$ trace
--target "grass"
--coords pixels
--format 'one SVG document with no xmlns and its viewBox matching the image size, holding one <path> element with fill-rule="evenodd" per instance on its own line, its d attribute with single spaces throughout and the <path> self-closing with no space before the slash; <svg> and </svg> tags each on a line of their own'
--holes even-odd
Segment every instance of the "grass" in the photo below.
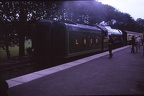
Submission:
<svg viewBox="0 0 144 96">
<path fill-rule="evenodd" d="M 14 47 L 9 47 L 10 53 L 11 55 L 9 56 L 14 57 L 19 55 L 19 46 L 15 45 Z M 6 50 L 3 50 L 0 46 L 0 60 L 6 60 L 7 59 Z M 25 49 L 29 47 L 31 47 L 31 41 L 30 40 L 26 40 L 25 43 Z M 28 54 L 25 50 L 25 55 L 27 55 Z"/>
</svg>

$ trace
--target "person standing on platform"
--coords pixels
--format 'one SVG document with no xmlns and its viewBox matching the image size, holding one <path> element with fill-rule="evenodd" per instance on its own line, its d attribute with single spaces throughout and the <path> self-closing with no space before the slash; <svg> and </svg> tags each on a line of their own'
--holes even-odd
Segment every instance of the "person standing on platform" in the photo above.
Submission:
<svg viewBox="0 0 144 96">
<path fill-rule="evenodd" d="M 141 41 L 141 37 L 139 36 L 138 35 L 136 42 L 137 40 L 138 46 L 139 51 L 140 49 Z"/>
<path fill-rule="evenodd" d="M 134 53 L 136 51 L 134 50 L 135 44 L 135 38 L 136 37 L 132 36 L 132 41 L 131 45 L 132 43 L 131 53 Z"/>
<path fill-rule="evenodd" d="M 111 35 L 109 35 L 108 45 L 109 49 L 108 48 L 109 53 L 109 57 L 110 59 L 113 55 L 112 51 L 114 43 L 114 41 Z"/>
<path fill-rule="evenodd" d="M 139 37 L 135 37 L 135 46 L 136 50 L 134 51 L 138 52 L 138 39 L 137 38 Z"/>
</svg>

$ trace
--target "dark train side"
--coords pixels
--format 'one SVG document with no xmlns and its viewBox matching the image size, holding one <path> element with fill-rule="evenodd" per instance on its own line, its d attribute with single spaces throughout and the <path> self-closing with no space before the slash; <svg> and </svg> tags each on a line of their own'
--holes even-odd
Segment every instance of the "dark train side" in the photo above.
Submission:
<svg viewBox="0 0 144 96">
<path fill-rule="evenodd" d="M 37 23 L 34 28 L 35 29 L 34 36 L 34 40 L 33 44 L 34 50 L 34 57 L 37 63 L 38 62 L 46 62 L 44 63 L 52 62 L 50 63 L 57 61 L 57 60 L 61 60 L 65 58 L 69 58 L 73 57 L 87 54 L 92 53 L 102 52 L 108 50 L 108 35 L 112 35 L 115 41 L 115 47 L 118 47 L 123 46 L 124 42 L 123 39 L 123 35 L 121 31 L 116 29 L 112 31 L 110 28 L 105 28 L 101 26 L 93 26 L 81 24 L 78 24 L 70 22 L 70 23 L 54 21 L 46 20 L 42 20 L 38 22 Z"/>
</svg>

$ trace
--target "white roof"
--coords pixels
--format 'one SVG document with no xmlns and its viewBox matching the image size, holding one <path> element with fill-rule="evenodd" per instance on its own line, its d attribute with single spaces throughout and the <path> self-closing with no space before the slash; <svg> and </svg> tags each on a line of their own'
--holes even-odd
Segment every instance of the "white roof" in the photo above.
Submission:
<svg viewBox="0 0 144 96">
<path fill-rule="evenodd" d="M 122 35 L 122 32 L 121 31 L 117 29 L 113 29 L 109 26 L 105 26 L 105 27 L 108 31 L 109 36 L 110 35 L 113 34 Z"/>
</svg>

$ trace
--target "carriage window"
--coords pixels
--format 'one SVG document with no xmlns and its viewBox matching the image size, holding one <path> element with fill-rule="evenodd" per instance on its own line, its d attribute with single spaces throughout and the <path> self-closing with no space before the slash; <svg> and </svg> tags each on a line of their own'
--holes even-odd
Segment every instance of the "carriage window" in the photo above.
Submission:
<svg viewBox="0 0 144 96">
<path fill-rule="evenodd" d="M 92 44 L 92 39 L 90 39 L 90 44 Z"/>
<path fill-rule="evenodd" d="M 98 39 L 96 39 L 96 45 L 98 43 Z"/>
<path fill-rule="evenodd" d="M 76 38 L 75 43 L 77 46 L 78 44 L 78 40 Z"/>
<path fill-rule="evenodd" d="M 86 38 L 84 38 L 84 44 L 86 44 Z"/>
<path fill-rule="evenodd" d="M 106 38 L 105 37 L 104 42 L 108 42 L 108 38 Z"/>
</svg>

